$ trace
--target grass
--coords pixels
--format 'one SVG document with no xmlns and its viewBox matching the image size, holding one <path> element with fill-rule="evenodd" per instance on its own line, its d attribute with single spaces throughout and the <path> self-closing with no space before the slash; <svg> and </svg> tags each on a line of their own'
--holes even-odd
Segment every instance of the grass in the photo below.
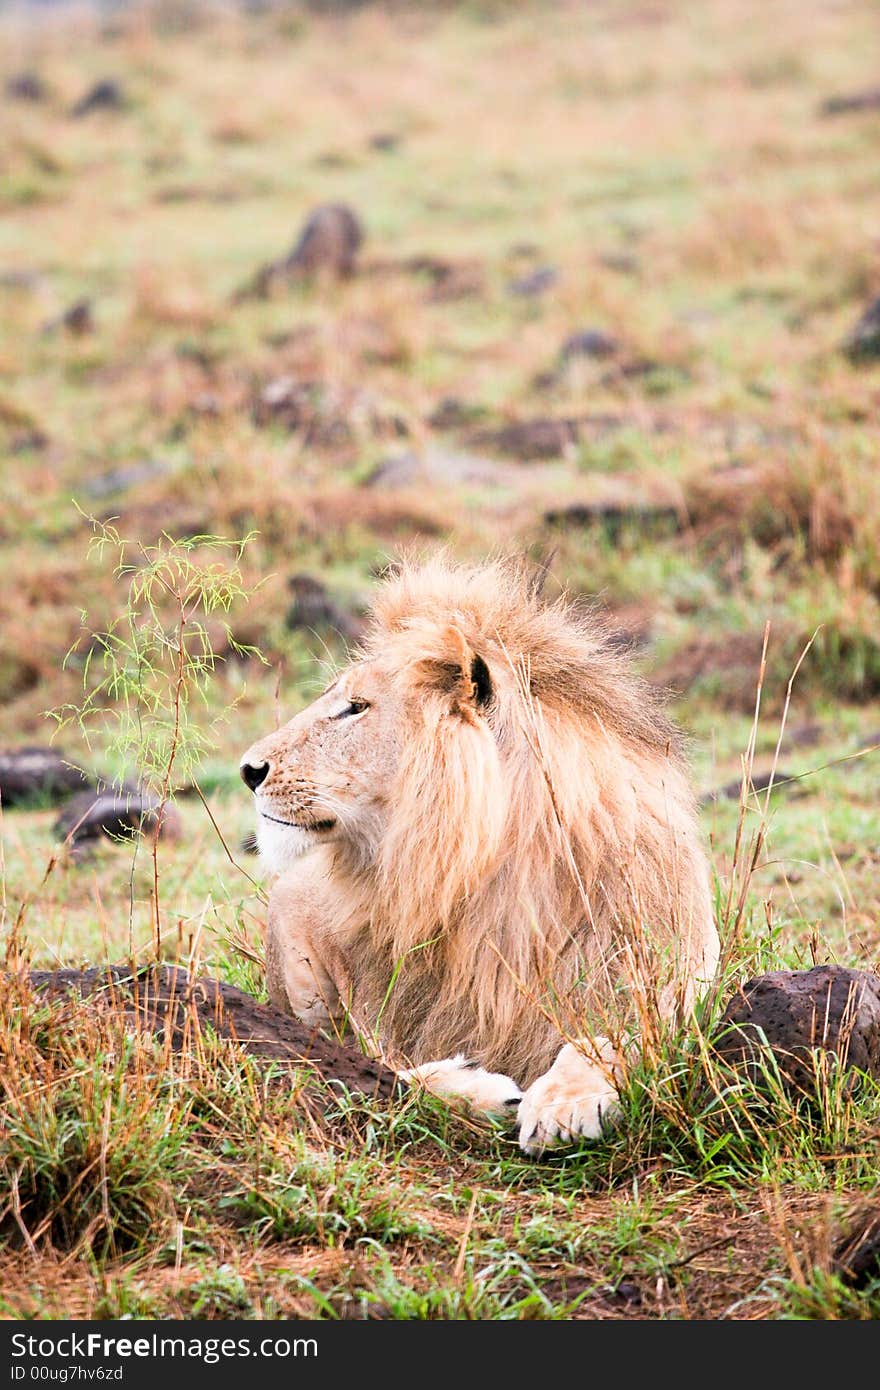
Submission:
<svg viewBox="0 0 880 1390">
<path fill-rule="evenodd" d="M 553 558 L 549 583 L 595 597 L 639 644 L 634 657 L 649 677 L 672 684 L 701 795 L 740 780 L 746 749 L 755 775 L 777 767 L 773 793 L 705 799 L 702 812 L 722 910 L 734 883 L 730 985 L 757 971 L 832 959 L 871 968 L 880 955 L 880 681 L 876 365 L 851 363 L 839 349 L 846 332 L 876 292 L 876 113 L 820 117 L 826 98 L 867 87 L 871 19 L 859 3 L 773 6 L 714 0 L 682 15 L 609 4 L 366 8 L 343 20 L 304 11 L 162 23 L 136 11 L 110 25 L 68 16 L 26 32 L 4 18 L 0 80 L 29 66 L 47 82 L 48 99 L 28 104 L 5 97 L 0 234 L 0 747 L 49 740 L 47 710 L 82 701 L 83 659 L 64 654 L 112 628 L 127 605 L 127 579 L 89 545 L 92 514 L 156 558 L 173 535 L 196 567 L 213 557 L 193 536 L 246 537 L 228 612 L 198 615 L 218 662 L 189 718 L 199 749 L 199 795 L 176 795 L 183 835 L 157 852 L 106 843 L 77 860 L 53 839 L 53 808 L 1 809 L 3 937 L 37 964 L 145 958 L 155 950 L 259 993 L 263 900 L 257 867 L 237 847 L 252 818 L 235 770 L 242 749 L 320 689 L 344 645 L 332 632 L 289 629 L 290 576 L 311 573 L 352 614 L 401 545 L 446 543 L 464 557 L 506 546 Z M 0 999 L 4 1123 L 0 1140 L 0 1309 L 5 1317 L 876 1318 L 877 1280 L 852 1288 L 834 1268 L 833 1250 L 856 1210 L 876 1203 L 878 1092 L 819 1069 L 815 1103 L 792 1102 L 772 1074 L 748 1081 L 723 1075 L 694 1036 L 665 1036 L 625 1084 L 623 1125 L 598 1144 L 528 1163 L 505 1132 L 484 1129 L 424 1097 L 380 1107 L 262 1067 L 207 1035 L 185 1057 L 77 1005 L 37 1005 L 8 981 Z M 322 201 L 349 201 L 367 229 L 360 273 L 344 285 L 293 286 L 265 300 L 233 300 L 260 265 L 287 252 L 307 211 Z M 483 454 L 472 434 L 541 415 L 582 420 L 580 438 L 559 458 L 530 464 Z M 286 375 L 306 385 L 321 429 L 313 440 L 254 409 L 264 386 Z M 365 485 L 381 460 L 428 449 L 454 462 L 408 489 Z M 128 771 L 139 751 L 97 730 L 90 750 L 72 727 L 61 742 L 100 771 Z M 428 254 L 464 267 L 471 291 L 446 301 L 401 264 Z M 90 83 L 109 74 L 126 89 L 126 109 L 73 119 L 69 110 Z M 618 340 L 614 359 L 559 361 L 564 341 L 591 328 Z M 158 791 L 172 793 L 193 769 L 165 744 L 150 764 Z M 624 503 L 620 518 L 550 525 L 548 510 Z M 510 294 L 509 283 L 546 264 L 558 279 L 536 298 Z M 77 336 L 57 322 L 81 297 L 91 300 L 95 331 Z M 450 397 L 463 424 L 448 431 L 427 421 Z M 789 676 L 812 637 L 777 747 Z M 769 620 L 761 715 L 753 734 L 755 690 Z M 476 453 L 480 466 L 463 480 L 455 461 Z M 265 652 L 268 670 L 232 644 Z"/>
</svg>

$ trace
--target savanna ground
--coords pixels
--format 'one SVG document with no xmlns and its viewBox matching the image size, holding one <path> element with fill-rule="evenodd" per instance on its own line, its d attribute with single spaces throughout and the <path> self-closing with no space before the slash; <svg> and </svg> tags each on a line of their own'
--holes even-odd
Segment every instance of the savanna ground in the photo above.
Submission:
<svg viewBox="0 0 880 1390">
<path fill-rule="evenodd" d="M 149 14 L 4 23 L 0 77 L 33 72 L 45 86 L 37 101 L 5 94 L 0 105 L 0 537 L 0 747 L 48 740 L 46 711 L 79 701 L 102 667 L 85 652 L 131 601 L 111 548 L 89 554 L 90 520 L 113 518 L 136 566 L 164 536 L 250 536 L 229 621 L 236 642 L 260 646 L 269 666 L 230 647 L 218 613 L 206 625 L 225 656 L 187 717 L 212 743 L 192 772 L 205 796 L 180 796 L 181 838 L 158 845 L 158 910 L 150 850 L 109 843 L 76 858 L 53 839 L 54 808 L 7 809 L 2 818 L 2 920 L 11 958 L 41 965 L 151 958 L 157 926 L 165 956 L 260 991 L 258 868 L 237 849 L 252 814 L 235 769 L 242 749 L 321 687 L 344 646 L 329 624 L 288 625 L 291 575 L 313 575 L 350 619 L 401 546 L 446 544 L 465 557 L 504 547 L 551 559 L 550 584 L 598 598 L 650 677 L 673 685 L 702 795 L 743 776 L 767 621 L 770 625 L 753 770 L 777 769 L 777 790 L 704 802 L 732 983 L 762 969 L 830 960 L 870 968 L 880 961 L 880 802 L 880 641 L 879 369 L 839 351 L 844 335 L 880 286 L 877 110 L 823 115 L 822 102 L 872 84 L 877 17 L 868 3 L 724 0 L 679 6 L 608 0 L 599 4 L 367 7 L 345 18 L 292 9 L 239 19 L 166 3 Z M 850 1100 L 832 1075 L 813 1110 L 706 1089 L 694 1038 L 666 1039 L 627 1088 L 625 1124 L 605 1141 L 540 1162 L 524 1162 L 512 1141 L 415 1097 L 389 1106 L 326 1094 L 303 1073 L 295 1083 L 206 1036 L 182 1059 L 108 1018 L 31 1003 L 4 987 L 0 1308 L 10 1317 L 777 1318 L 878 1316 L 878 1280 L 851 1291 L 830 1272 L 834 1241 L 876 1194 L 880 1106 L 870 1085 Z M 320 202 L 350 203 L 367 230 L 357 275 L 343 283 L 277 284 L 267 298 L 235 297 L 262 264 L 286 254 L 307 211 Z M 113 726 L 91 720 L 91 747 L 71 724 L 58 743 L 92 769 L 121 771 Z M 534 418 L 569 421 L 543 459 L 493 431 Z M 74 118 L 71 107 L 100 78 L 118 82 L 124 104 Z M 196 544 L 188 562 L 229 567 L 234 553 Z M 589 329 L 614 340 L 565 355 L 562 344 Z M 787 682 L 812 637 L 795 683 L 777 756 Z M 86 298 L 92 323 L 60 317 Z"/>
</svg>

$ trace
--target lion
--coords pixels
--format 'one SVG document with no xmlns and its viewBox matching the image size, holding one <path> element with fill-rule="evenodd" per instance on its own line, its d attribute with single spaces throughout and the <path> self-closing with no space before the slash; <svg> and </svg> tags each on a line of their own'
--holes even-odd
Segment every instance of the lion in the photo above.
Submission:
<svg viewBox="0 0 880 1390">
<path fill-rule="evenodd" d="M 240 770 L 256 801 L 259 851 L 278 876 L 270 896 L 266 940 L 267 989 L 272 1003 L 319 1027 L 351 1026 L 408 1081 L 495 1115 L 512 1115 L 525 1153 L 600 1135 L 618 1112 L 618 1087 L 628 1057 L 638 1052 L 640 1019 L 649 1000 L 664 1019 L 685 1016 L 716 969 L 719 949 L 708 872 L 679 735 L 662 711 L 660 697 L 636 675 L 593 611 L 564 596 L 550 602 L 524 566 L 503 558 L 469 566 L 442 557 L 404 563 L 378 586 L 362 647 L 314 703 L 246 751 Z"/>
</svg>

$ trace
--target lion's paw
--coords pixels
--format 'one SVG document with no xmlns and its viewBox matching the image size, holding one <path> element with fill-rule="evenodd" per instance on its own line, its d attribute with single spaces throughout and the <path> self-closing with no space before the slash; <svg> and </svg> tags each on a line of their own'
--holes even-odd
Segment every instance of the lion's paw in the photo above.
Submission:
<svg viewBox="0 0 880 1390">
<path fill-rule="evenodd" d="M 603 1059 L 604 1065 L 589 1059 L 572 1044 L 566 1044 L 547 1073 L 537 1079 L 524 1093 L 517 1115 L 520 1148 L 528 1155 L 537 1156 L 550 1147 L 585 1139 L 600 1139 L 606 1127 L 614 1122 L 619 1112 L 618 1093 L 612 1080 L 614 1060 L 612 1050 L 605 1040 L 599 1040 L 598 1056 Z"/>
<path fill-rule="evenodd" d="M 491 1115 L 509 1117 L 522 1100 L 522 1092 L 515 1082 L 503 1074 L 490 1072 L 467 1060 L 463 1053 L 451 1058 L 424 1064 L 398 1073 L 401 1079 L 411 1084 L 420 1085 L 432 1093 L 448 1101 L 463 1101 L 472 1108 Z"/>
</svg>

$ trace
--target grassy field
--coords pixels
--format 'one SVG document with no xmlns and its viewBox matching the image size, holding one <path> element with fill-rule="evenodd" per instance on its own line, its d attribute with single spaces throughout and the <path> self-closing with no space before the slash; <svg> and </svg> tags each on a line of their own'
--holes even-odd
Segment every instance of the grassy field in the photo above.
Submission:
<svg viewBox="0 0 880 1390">
<path fill-rule="evenodd" d="M 253 814 L 236 769 L 243 749 L 320 689 L 345 645 L 331 623 L 291 624 L 292 576 L 311 575 L 355 626 L 377 574 L 405 547 L 447 546 L 463 557 L 507 549 L 550 562 L 550 586 L 596 597 L 650 679 L 674 688 L 674 712 L 689 734 L 721 905 L 733 877 L 748 893 L 731 975 L 829 960 L 870 968 L 880 961 L 880 477 L 877 428 L 880 368 L 841 351 L 847 333 L 879 289 L 878 109 L 825 114 L 823 103 L 870 87 L 877 15 L 857 0 L 713 0 L 681 6 L 603 3 L 369 7 L 343 20 L 302 11 L 207 18 L 174 3 L 106 21 L 5 22 L 0 47 L 0 618 L 0 748 L 49 741 L 48 711 L 82 701 L 87 652 L 130 601 L 111 550 L 90 548 L 94 524 L 112 519 L 133 558 L 168 537 L 249 537 L 229 624 L 234 642 L 260 647 L 267 664 L 232 649 L 220 614 L 205 621 L 221 660 L 189 717 L 209 742 L 197 774 L 204 797 L 180 795 L 181 838 L 159 846 L 159 907 L 150 852 L 107 842 L 79 859 L 57 845 L 50 805 L 2 812 L 3 934 L 38 965 L 149 958 L 158 921 L 164 955 L 258 990 L 263 900 L 255 862 L 237 850 Z M 699 1090 L 693 1040 L 673 1039 L 626 1087 L 624 1126 L 603 1142 L 541 1162 L 524 1162 L 512 1141 L 419 1098 L 384 1107 L 330 1098 L 305 1076 L 297 1086 L 210 1040 L 185 1060 L 105 1019 L 24 1008 L 15 986 L 0 1000 L 5 1126 L 0 1133 L 0 1309 L 7 1317 L 856 1318 L 880 1316 L 880 1279 L 852 1291 L 831 1273 L 834 1243 L 876 1195 L 880 1102 L 870 1088 L 853 1101 L 830 1079 L 817 1115 L 778 1104 L 771 1124 L 736 1119 Z M 350 204 L 366 231 L 354 277 L 276 284 L 265 297 L 239 294 L 262 266 L 287 254 L 307 213 L 320 203 Z M 769 622 L 754 772 L 778 768 L 772 797 L 710 795 L 741 776 Z M 57 736 L 67 754 L 99 772 L 134 770 L 112 741 L 112 717 L 86 743 L 74 724 Z M 101 79 L 117 83 L 119 104 L 76 117 L 74 105 Z M 746 845 L 766 833 L 753 874 L 734 850 L 740 821 Z M 231 552 L 196 545 L 193 563 L 229 565 Z M 40 79 L 36 100 L 15 94 L 23 72 Z"/>
</svg>

